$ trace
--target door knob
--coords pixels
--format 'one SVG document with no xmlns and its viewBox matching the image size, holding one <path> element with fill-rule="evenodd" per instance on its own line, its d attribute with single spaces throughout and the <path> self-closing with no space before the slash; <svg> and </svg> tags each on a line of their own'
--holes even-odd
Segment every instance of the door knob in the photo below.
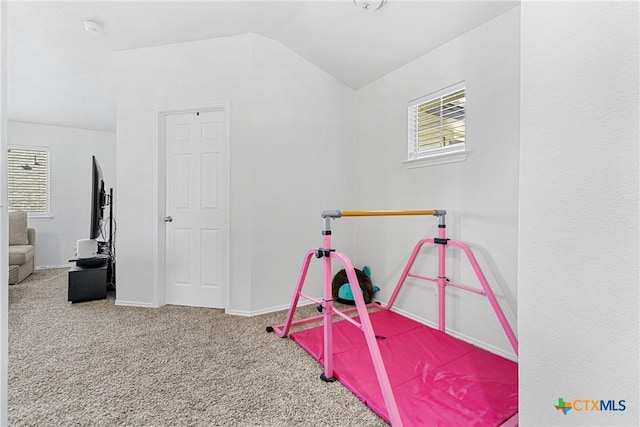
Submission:
<svg viewBox="0 0 640 427">
<path fill-rule="evenodd" d="M 172 216 L 168 216 L 164 217 L 164 222 L 172 222 L 173 220 Z"/>
</svg>

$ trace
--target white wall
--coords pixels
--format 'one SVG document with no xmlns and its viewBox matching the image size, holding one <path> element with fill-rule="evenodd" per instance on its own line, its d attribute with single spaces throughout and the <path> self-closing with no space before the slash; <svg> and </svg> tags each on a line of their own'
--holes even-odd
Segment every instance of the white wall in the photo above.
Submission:
<svg viewBox="0 0 640 427">
<path fill-rule="evenodd" d="M 639 425 L 639 270 L 639 59 L 639 6 L 637 2 L 523 2 L 522 7 L 522 86 L 519 227 L 519 326 L 521 346 L 520 365 L 520 418 L 522 425 Z M 553 407 L 561 396 L 566 402 L 582 399 L 627 400 L 624 412 L 570 412 L 565 416 Z"/>
<path fill-rule="evenodd" d="M 8 223 L 8 204 L 6 163 L 7 141 L 7 105 L 6 101 L 7 85 L 7 2 L 0 2 L 0 9 L 0 425 L 8 425 L 8 249 Z"/>
<path fill-rule="evenodd" d="M 258 36 L 252 36 L 251 129 L 253 133 L 252 156 L 252 265 L 253 277 L 251 295 L 253 312 L 289 304 L 305 252 L 322 244 L 322 220 L 319 213 L 324 209 L 344 208 L 350 204 L 353 196 L 353 130 L 353 91 L 278 42 Z M 320 261 L 314 259 L 306 290 L 315 290 L 308 294 L 322 296 Z M 350 252 L 352 236 L 350 231 L 333 237 L 334 247 L 341 251 Z"/>
<path fill-rule="evenodd" d="M 444 45 L 356 92 L 355 165 L 355 207 L 363 209 L 447 209 L 448 236 L 468 242 L 476 253 L 507 317 L 515 330 L 517 285 L 517 235 L 519 128 L 519 7 Z M 412 100 L 464 80 L 467 93 L 467 145 L 470 153 L 465 162 L 412 169 L 407 169 L 403 163 L 407 150 L 407 104 Z M 437 235 L 437 220 L 431 217 L 356 220 L 355 242 L 358 263 L 371 265 L 374 279 L 382 289 L 378 298 L 387 300 L 415 244 L 419 239 Z M 487 301 L 481 297 L 452 290 L 448 306 L 447 327 L 474 339 L 486 347 L 508 354 L 513 353 Z M 430 322 L 437 322 L 436 287 L 431 284 L 419 287 L 412 284 L 405 285 L 396 306 Z M 448 277 L 454 281 L 476 286 L 477 282 L 458 252 L 453 252 L 448 267 Z M 423 258 L 417 271 L 435 273 L 435 258 Z M 432 249 L 424 255 L 436 254 Z"/>
<path fill-rule="evenodd" d="M 117 117 L 117 180 L 129 190 L 118 199 L 117 210 L 120 234 L 118 242 L 118 301 L 123 304 L 154 305 L 154 283 L 159 279 L 154 273 L 155 239 L 160 229 L 152 220 L 160 208 L 154 195 L 155 183 L 153 157 L 156 143 L 155 122 L 157 111 L 164 108 L 185 107 L 229 102 L 230 108 L 231 186 L 230 227 L 230 313 L 249 314 L 284 306 L 290 299 L 304 252 L 320 243 L 320 211 L 328 206 L 342 204 L 352 196 L 352 172 L 349 168 L 352 158 L 352 91 L 278 43 L 255 35 L 247 35 L 120 52 L 117 56 L 119 77 Z"/>
<path fill-rule="evenodd" d="M 91 156 L 95 154 L 103 171 L 106 188 L 114 188 L 114 198 L 119 197 L 115 185 L 115 133 L 18 122 L 8 122 L 8 141 L 10 145 L 36 146 L 48 148 L 50 157 L 50 204 L 51 218 L 40 219 L 29 218 L 29 226 L 36 229 L 36 252 L 35 261 L 36 267 L 45 266 L 58 266 L 69 265 L 68 260 L 75 256 L 76 240 L 83 238 L 88 238 L 90 230 L 92 169 Z M 105 211 L 105 217 L 108 216 L 108 207 Z"/>
</svg>

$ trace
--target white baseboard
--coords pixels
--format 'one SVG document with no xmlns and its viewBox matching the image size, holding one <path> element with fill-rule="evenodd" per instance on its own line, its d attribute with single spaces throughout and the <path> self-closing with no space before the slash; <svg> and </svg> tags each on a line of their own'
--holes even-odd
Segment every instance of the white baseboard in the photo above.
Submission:
<svg viewBox="0 0 640 427">
<path fill-rule="evenodd" d="M 253 316 L 252 312 L 248 311 L 238 310 L 225 310 L 225 314 L 227 314 L 237 316 L 249 317 Z"/>
<path fill-rule="evenodd" d="M 118 300 L 116 297 L 115 305 L 120 306 L 142 307 L 145 308 L 157 308 L 156 306 L 151 303 L 146 302 L 142 302 L 128 301 Z"/>
<path fill-rule="evenodd" d="M 65 263 L 67 264 L 53 265 L 49 265 L 35 266 L 34 271 L 44 270 L 53 269 L 69 268 L 73 267 L 74 263 Z"/>
<path fill-rule="evenodd" d="M 225 310 L 225 314 L 241 316 L 249 317 L 261 315 L 285 310 L 289 309 L 289 304 L 277 306 L 254 311 L 234 310 Z M 309 305 L 315 303 L 312 301 L 306 300 L 302 302 L 299 302 L 298 307 Z"/>
</svg>

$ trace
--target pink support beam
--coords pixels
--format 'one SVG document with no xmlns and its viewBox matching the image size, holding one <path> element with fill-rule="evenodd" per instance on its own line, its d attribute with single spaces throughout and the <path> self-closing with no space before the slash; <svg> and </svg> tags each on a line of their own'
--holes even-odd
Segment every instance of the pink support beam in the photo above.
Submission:
<svg viewBox="0 0 640 427">
<path fill-rule="evenodd" d="M 438 251 L 438 309 L 438 327 L 441 332 L 446 332 L 446 289 L 447 284 L 446 267 L 446 244 L 439 244 Z M 446 229 L 443 224 L 439 224 L 439 239 L 446 241 Z"/>
<path fill-rule="evenodd" d="M 322 305 L 324 320 L 323 318 L 324 330 L 324 345 L 325 351 L 324 376 L 322 379 L 326 381 L 334 381 L 333 372 L 333 332 L 332 323 L 333 312 L 332 289 L 332 272 L 331 257 L 325 255 L 323 260 L 324 272 L 323 303 Z M 323 234 L 323 249 L 328 250 L 331 248 L 331 232 L 326 230 Z"/>
<path fill-rule="evenodd" d="M 387 309 L 390 309 L 394 304 L 400 290 L 406 279 L 409 274 L 410 270 L 419 254 L 422 247 L 426 244 L 433 244 L 435 239 L 423 239 L 418 242 L 415 246 L 405 267 L 399 278 L 392 294 L 386 306 Z"/>
<path fill-rule="evenodd" d="M 493 292 L 480 267 L 475 257 L 467 245 L 461 242 L 450 240 L 449 245 L 462 249 L 471 264 L 474 271 L 501 325 L 516 355 L 518 354 L 518 341 L 505 316 Z"/>
<path fill-rule="evenodd" d="M 273 331 L 280 337 L 285 337 L 288 335 L 299 299 L 304 282 L 306 277 L 312 256 L 315 254 L 315 250 L 309 250 L 305 255 L 303 263 L 294 292 L 286 319 L 284 323 L 281 327 L 273 327 Z"/>
<path fill-rule="evenodd" d="M 393 392 L 375 334 L 360 288 L 358 280 L 352 264 L 348 257 L 341 253 L 337 252 L 332 252 L 331 257 L 339 260 L 344 264 L 351 289 L 353 294 L 361 324 L 361 329 L 364 333 L 379 384 L 387 410 L 390 421 L 393 426 L 402 426 L 401 418 Z M 332 329 L 332 323 L 329 329 Z M 327 329 L 325 328 L 325 334 Z"/>
</svg>

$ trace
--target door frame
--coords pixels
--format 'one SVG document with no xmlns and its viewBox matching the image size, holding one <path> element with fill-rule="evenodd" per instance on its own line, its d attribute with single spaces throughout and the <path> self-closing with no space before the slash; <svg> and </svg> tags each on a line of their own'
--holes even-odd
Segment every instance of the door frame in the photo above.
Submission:
<svg viewBox="0 0 640 427">
<path fill-rule="evenodd" d="M 225 191 L 225 197 L 223 201 L 225 205 L 224 214 L 223 247 L 222 261 L 223 269 L 222 275 L 223 285 L 223 307 L 225 311 L 229 309 L 230 245 L 230 116 L 230 107 L 229 102 L 198 106 L 162 108 L 156 111 L 156 133 L 153 153 L 154 173 L 154 189 L 153 194 L 155 210 L 153 220 L 155 225 L 153 243 L 154 250 L 153 263 L 153 298 L 152 303 L 155 308 L 165 305 L 165 294 L 166 278 L 164 261 L 166 254 L 166 230 L 164 219 L 166 208 L 166 140 L 165 129 L 167 116 L 177 114 L 214 111 L 224 113 L 224 139 L 225 155 L 223 159 L 226 165 L 226 172 L 223 176 Z"/>
</svg>

